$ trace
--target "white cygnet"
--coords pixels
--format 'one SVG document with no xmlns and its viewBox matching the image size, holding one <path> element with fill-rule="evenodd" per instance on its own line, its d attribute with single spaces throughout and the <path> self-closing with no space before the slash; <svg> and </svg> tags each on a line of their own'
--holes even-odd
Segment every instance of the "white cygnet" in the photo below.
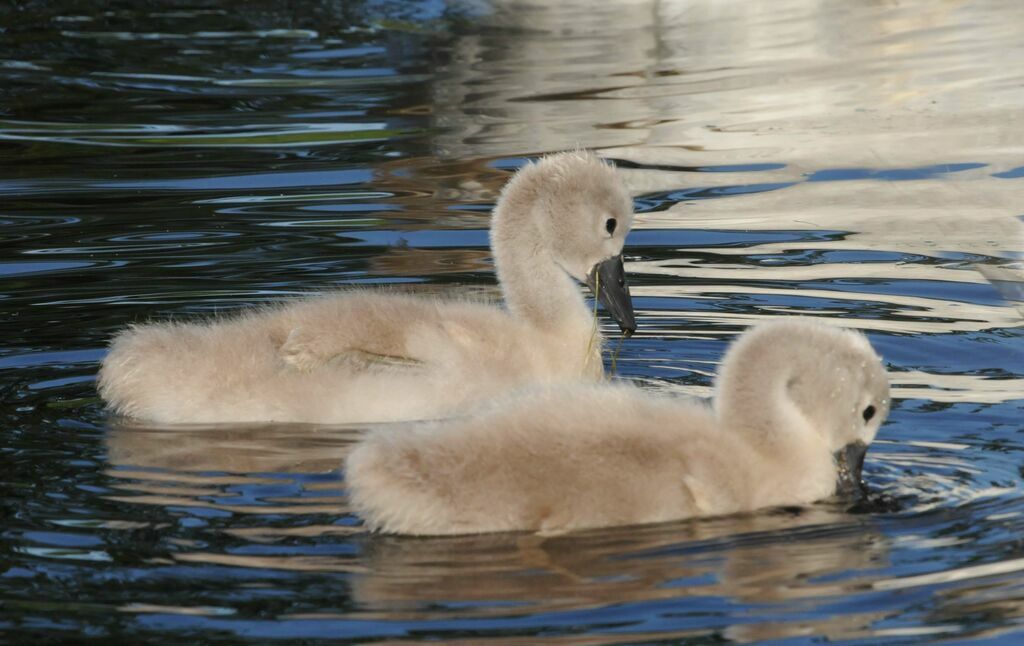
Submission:
<svg viewBox="0 0 1024 646">
<path fill-rule="evenodd" d="M 602 379 L 601 337 L 577 284 L 587 282 L 627 335 L 635 329 L 631 299 L 623 273 L 621 251 L 633 221 L 632 199 L 613 167 L 588 151 L 553 154 L 521 168 L 504 187 L 491 219 L 491 246 L 506 305 L 394 293 L 378 289 L 349 290 L 206 322 L 166 322 L 131 326 L 114 337 L 97 379 L 99 393 L 115 413 L 156 423 L 281 422 L 345 423 L 439 418 L 473 402 L 533 383 Z"/>
<path fill-rule="evenodd" d="M 626 384 L 569 384 L 524 390 L 462 418 L 372 431 L 350 452 L 344 467 L 351 505 L 371 529 L 397 534 L 440 535 L 523 530 L 545 533 L 735 513 L 773 506 L 802 504 L 824 499 L 841 490 L 858 491 L 864 454 L 889 410 L 889 386 L 883 365 L 864 335 L 804 318 L 785 318 L 756 325 L 740 337 L 727 352 L 717 380 L 713 407 L 699 400 L 653 394 Z"/>
</svg>

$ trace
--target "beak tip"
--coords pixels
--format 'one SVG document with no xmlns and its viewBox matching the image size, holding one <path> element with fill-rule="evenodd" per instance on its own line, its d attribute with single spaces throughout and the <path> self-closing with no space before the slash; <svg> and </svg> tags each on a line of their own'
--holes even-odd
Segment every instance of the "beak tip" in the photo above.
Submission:
<svg viewBox="0 0 1024 646">
<path fill-rule="evenodd" d="M 836 494 L 857 498 L 862 498 L 868 494 L 867 487 L 862 477 L 862 472 L 865 455 L 868 449 L 868 445 L 860 441 L 856 441 L 839 450 L 835 455 L 838 469 L 838 475 L 836 487 Z"/>
</svg>

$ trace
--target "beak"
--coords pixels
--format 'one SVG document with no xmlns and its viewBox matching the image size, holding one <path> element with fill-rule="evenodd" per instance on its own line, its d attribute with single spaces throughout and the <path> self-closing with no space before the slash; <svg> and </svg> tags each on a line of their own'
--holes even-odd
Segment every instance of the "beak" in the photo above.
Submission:
<svg viewBox="0 0 1024 646">
<path fill-rule="evenodd" d="M 868 447 L 865 443 L 857 441 L 845 446 L 834 454 L 838 469 L 838 477 L 836 485 L 836 495 L 861 499 L 866 497 L 868 493 L 867 488 L 862 479 L 862 470 L 865 457 Z"/>
<path fill-rule="evenodd" d="M 636 325 L 632 302 L 628 285 L 625 279 L 622 254 L 603 261 L 593 267 L 587 277 L 587 285 L 610 315 L 616 320 L 624 337 L 629 337 L 636 331 Z"/>
</svg>

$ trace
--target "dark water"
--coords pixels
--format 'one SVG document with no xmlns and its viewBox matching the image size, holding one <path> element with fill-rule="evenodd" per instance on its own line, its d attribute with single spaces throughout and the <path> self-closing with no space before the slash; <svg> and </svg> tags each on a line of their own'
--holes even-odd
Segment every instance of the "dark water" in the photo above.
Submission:
<svg viewBox="0 0 1024 646">
<path fill-rule="evenodd" d="M 981 638 L 1013 644 L 1024 638 L 1024 358 L 1021 215 L 1024 211 L 1024 71 L 1024 6 L 1016 2 L 837 2 L 798 0 L 743 5 L 708 1 L 601 4 L 323 2 L 241 5 L 222 11 L 217 3 L 91 3 L 62 0 L 0 8 L 0 415 L 0 641 L 83 635 L 124 640 L 323 638 L 577 643 L 862 640 L 867 642 Z M 402 282 L 433 290 L 493 289 L 485 231 L 496 190 L 525 157 L 579 144 L 619 161 L 641 214 L 626 248 L 641 332 L 623 345 L 618 372 L 654 388 L 705 395 L 727 339 L 755 319 L 791 312 L 813 314 L 866 330 L 892 370 L 896 405 L 866 461 L 867 480 L 898 503 L 898 511 L 852 514 L 834 505 L 544 538 L 511 536 L 416 540 L 367 535 L 347 509 L 339 466 L 357 431 L 322 427 L 171 429 L 125 427 L 106 417 L 92 385 L 108 336 L 131 321 L 221 312 L 340 284 Z"/>
</svg>

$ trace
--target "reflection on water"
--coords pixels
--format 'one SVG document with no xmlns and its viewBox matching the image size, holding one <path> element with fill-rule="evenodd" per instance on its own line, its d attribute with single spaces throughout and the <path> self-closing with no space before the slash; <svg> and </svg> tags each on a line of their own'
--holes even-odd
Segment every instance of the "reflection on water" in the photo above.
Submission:
<svg viewBox="0 0 1024 646">
<path fill-rule="evenodd" d="M 480 604 L 474 616 L 500 623 L 528 613 L 544 617 L 567 613 L 587 613 L 611 604 L 670 608 L 681 599 L 726 597 L 752 607 L 793 601 L 811 611 L 826 599 L 838 598 L 864 587 L 869 571 L 887 566 L 886 542 L 871 520 L 855 517 L 825 505 L 736 518 L 591 532 L 568 536 L 497 535 L 451 539 L 368 538 L 346 508 L 337 467 L 359 431 L 298 426 L 289 428 L 211 428 L 176 430 L 116 427 L 107 434 L 107 455 L 112 467 L 109 500 L 187 510 L 192 528 L 219 512 L 229 512 L 232 526 L 221 530 L 239 543 L 214 552 L 199 541 L 181 541 L 171 557 L 175 562 L 293 572 L 339 572 L 352 574 L 347 587 L 359 619 L 383 619 L 431 624 L 457 620 L 468 604 Z M 819 624 L 829 636 L 855 636 L 877 613 Z M 729 634 L 753 638 L 801 634 L 807 627 L 733 626 Z M 281 621 L 347 621 L 353 612 L 325 609 L 287 614 Z M 178 610 L 199 616 L 223 614 L 222 605 L 205 609 L 190 607 Z M 309 524 L 305 519 L 329 514 L 331 522 Z M 345 539 L 358 541 L 352 550 L 331 544 Z"/>
<path fill-rule="evenodd" d="M 1024 55 L 1024 5 L 1013 0 L 865 3 L 795 0 L 756 5 L 704 2 L 312 2 L 302 8 L 171 9 L 137 3 L 100 10 L 62 1 L 21 7 L 0 24 L 0 276 L 4 276 L 0 386 L 0 513 L 0 631 L 18 638 L 86 634 L 129 638 L 211 637 L 481 640 L 598 643 L 649 640 L 863 639 L 867 641 L 994 637 L 1016 642 L 1024 630 L 1024 482 L 1024 296 L 1024 74 L 1012 62 Z M 706 395 L 727 340 L 752 321 L 786 312 L 813 315 L 865 330 L 892 370 L 896 406 L 867 458 L 869 486 L 895 500 L 896 512 L 855 513 L 829 503 L 744 516 L 544 537 L 513 535 L 423 540 L 367 535 L 347 507 L 341 461 L 363 429 L 309 426 L 146 428 L 105 419 L 92 384 L 108 335 L 129 322 L 227 311 L 339 284 L 404 283 L 410 289 L 496 296 L 486 236 L 490 208 L 509 173 L 534 154 L 578 145 L 594 147 L 619 165 L 640 213 L 626 250 L 641 330 L 621 348 L 618 372 L 653 389 Z"/>
<path fill-rule="evenodd" d="M 526 2 L 501 2 L 486 20 L 499 31 L 463 37 L 454 44 L 452 61 L 439 70 L 433 93 L 438 122 L 451 131 L 438 139 L 441 152 L 456 157 L 517 155 L 527 151 L 583 145 L 603 148 L 619 146 L 647 161 L 695 166 L 729 163 L 783 162 L 796 173 L 882 170 L 981 161 L 997 172 L 1021 166 L 1019 152 L 1024 136 L 1019 128 L 1024 93 L 1017 70 L 1002 63 L 1024 54 L 1024 8 L 1009 0 L 975 5 L 961 2 L 862 4 L 808 0 L 788 0 L 738 9 L 730 3 L 631 1 L 594 6 L 586 2 L 561 2 L 556 7 Z"/>
</svg>

